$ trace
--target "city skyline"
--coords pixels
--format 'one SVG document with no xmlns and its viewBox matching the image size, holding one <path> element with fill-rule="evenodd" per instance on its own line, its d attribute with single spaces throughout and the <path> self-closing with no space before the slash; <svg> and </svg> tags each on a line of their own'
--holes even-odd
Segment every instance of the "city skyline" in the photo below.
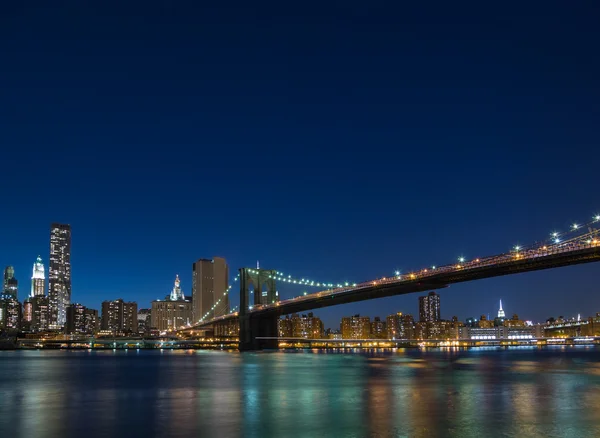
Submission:
<svg viewBox="0 0 600 438">
<path fill-rule="evenodd" d="M 69 223 L 73 229 L 72 300 L 97 309 L 101 301 L 118 297 L 143 303 L 162 298 L 171 290 L 173 274 L 179 273 L 185 293 L 191 290 L 190 264 L 201 257 L 225 256 L 231 271 L 256 265 L 315 279 L 357 282 L 425 266 L 486 255 L 538 240 L 600 212 L 600 203 L 590 194 L 596 183 L 599 135 L 596 120 L 600 71 L 593 38 L 584 37 L 580 29 L 595 29 L 595 11 L 546 5 L 542 18 L 536 4 L 521 5 L 518 13 L 446 5 L 423 12 L 417 5 L 390 5 L 386 11 L 365 4 L 321 5 L 319 13 L 301 18 L 262 5 L 208 8 L 200 3 L 167 10 L 151 1 L 142 8 L 123 3 L 116 15 L 104 5 L 76 9 L 16 6 L 7 11 L 4 92 L 5 113 L 0 118 L 3 168 L 0 185 L 10 197 L 10 213 L 0 217 L 4 232 L 0 253 L 1 266 L 14 265 L 22 299 L 27 291 L 32 258 L 48 253 L 48 223 Z M 570 314 L 600 307 L 596 278 L 599 266 L 592 264 L 457 285 L 437 292 L 447 304 L 443 313 L 473 315 L 495 311 L 497 300 L 520 304 L 522 314 L 541 321 L 561 309 Z M 336 321 L 344 314 L 381 314 L 384 308 L 405 309 L 416 316 L 416 305 L 409 295 L 320 310 L 325 322 Z M 235 290 L 230 305 L 239 301 Z"/>
<path fill-rule="evenodd" d="M 417 320 L 422 322 L 441 321 L 449 321 L 457 316 L 459 321 L 467 321 L 471 319 L 477 321 L 480 314 L 482 318 L 487 317 L 488 320 L 494 320 L 491 316 L 494 312 L 483 312 L 479 314 L 465 316 L 461 314 L 462 318 L 455 314 L 450 317 L 442 316 L 440 308 L 440 295 L 433 290 L 425 294 L 417 292 L 408 294 L 408 296 L 417 296 L 418 304 L 418 310 L 415 314 Z M 157 302 L 169 303 L 170 302 L 185 301 L 189 304 L 189 316 L 188 313 L 177 326 L 182 326 L 183 324 L 191 322 L 192 308 L 192 301 L 186 301 L 186 297 L 185 293 L 181 286 L 181 281 L 178 274 L 176 274 L 174 284 L 169 294 L 163 299 L 158 299 L 150 301 L 150 307 L 154 307 Z M 44 265 L 39 255 L 33 265 L 33 272 L 31 288 L 31 292 L 22 303 L 24 306 L 31 298 L 38 297 L 44 298 L 43 292 L 45 288 Z M 5 291 L 12 287 L 13 294 L 16 294 L 18 281 L 15 275 L 14 267 L 9 265 L 4 269 L 4 289 Z M 205 264 L 211 268 L 203 275 L 214 275 L 213 271 L 214 259 L 200 259 L 192 264 L 192 276 L 197 274 L 201 276 L 202 272 L 200 268 L 196 272 L 196 267 Z M 504 319 L 506 317 L 502 303 L 502 299 L 499 299 L 499 308 L 496 317 Z M 354 315 L 369 318 L 390 317 L 384 313 L 361 315 L 358 313 Z M 224 266 L 223 272 L 228 272 L 228 267 L 225 260 L 219 257 L 215 257 L 218 264 Z M 548 317 L 551 318 L 557 316 L 560 318 L 575 319 L 575 315 L 553 314 Z M 135 301 L 136 306 L 140 309 L 147 310 L 144 301 L 140 302 Z M 393 314 L 397 312 L 412 316 L 412 312 L 408 312 L 404 310 L 395 310 Z M 348 313 L 341 317 L 341 321 L 339 328 L 342 329 L 344 318 L 349 318 Z M 60 225 L 69 231 L 69 247 L 70 245 L 70 225 Z M 25 309 L 24 317 L 33 312 L 30 306 L 29 310 Z M 536 323 L 543 323 L 545 319 L 533 321 L 529 318 L 528 321 Z M 330 326 L 325 326 L 325 328 L 335 329 L 339 327 L 333 324 Z M 111 301 L 103 300 L 101 308 Z M 309 313 L 318 312 L 324 309 L 317 309 Z M 55 228 L 59 224 L 53 223 L 51 227 Z M 600 220 L 598 216 L 595 216 L 594 221 Z M 83 308 L 78 302 L 73 304 Z M 161 330 L 165 330 L 167 326 L 163 327 L 161 323 Z M 519 314 L 515 310 L 512 315 Z M 214 287 L 210 281 L 210 287 Z M 577 313 L 578 319 L 581 313 Z M 208 288 L 211 293 L 213 289 Z M 123 301 L 121 298 L 116 301 Z M 343 307 L 343 304 L 336 307 Z M 399 274 L 398 270 L 394 274 Z M 193 290 L 188 297 L 193 294 Z M 207 277 L 211 280 L 213 277 Z M 389 308 L 385 311 L 389 312 Z M 194 280 L 192 277 L 192 284 Z"/>
</svg>

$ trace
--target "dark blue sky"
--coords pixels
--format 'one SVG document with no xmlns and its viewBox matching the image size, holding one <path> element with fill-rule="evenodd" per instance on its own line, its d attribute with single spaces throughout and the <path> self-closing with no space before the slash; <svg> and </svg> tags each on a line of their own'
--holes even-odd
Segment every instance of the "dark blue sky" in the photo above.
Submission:
<svg viewBox="0 0 600 438">
<path fill-rule="evenodd" d="M 0 265 L 14 264 L 22 300 L 30 288 L 31 265 L 38 254 L 48 261 L 50 222 L 69 222 L 73 228 L 73 300 L 97 308 L 103 299 L 137 300 L 141 308 L 169 293 L 175 273 L 180 274 L 185 292 L 191 293 L 191 263 L 199 257 L 226 256 L 232 270 L 256 264 L 304 277 L 334 281 L 360 281 L 401 271 L 504 251 L 516 244 L 538 240 L 600 211 L 597 195 L 600 127 L 599 7 L 594 1 L 575 5 L 550 1 L 491 5 L 484 3 L 405 5 L 400 2 L 277 2 L 252 5 L 247 2 L 83 2 L 39 3 L 4 2 L 0 19 L 2 66 L 0 70 L 0 187 L 2 191 Z M 442 291 L 442 317 L 465 317 L 496 312 L 500 297 L 508 314 L 535 320 L 600 312 L 599 265 L 588 265 L 455 285 Z M 344 314 L 386 315 L 394 311 L 417 312 L 417 294 L 336 307 L 315 312 L 333 327 Z M 294 291 L 281 288 L 285 297 Z"/>
</svg>

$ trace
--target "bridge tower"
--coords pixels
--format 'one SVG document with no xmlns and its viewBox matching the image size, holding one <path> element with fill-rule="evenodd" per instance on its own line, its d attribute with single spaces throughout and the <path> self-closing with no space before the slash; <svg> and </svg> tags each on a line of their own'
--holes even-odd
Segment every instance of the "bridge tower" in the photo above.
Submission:
<svg viewBox="0 0 600 438">
<path fill-rule="evenodd" d="M 239 318 L 240 329 L 239 332 L 239 348 L 241 351 L 258 350 L 265 348 L 277 348 L 277 340 L 257 340 L 256 337 L 278 337 L 277 323 L 278 315 L 274 314 L 266 316 L 254 315 L 248 312 L 252 306 L 271 304 L 280 300 L 276 289 L 276 271 L 264 269 L 240 268 L 240 295 Z M 250 284 L 254 287 L 253 294 L 250 294 Z"/>
</svg>

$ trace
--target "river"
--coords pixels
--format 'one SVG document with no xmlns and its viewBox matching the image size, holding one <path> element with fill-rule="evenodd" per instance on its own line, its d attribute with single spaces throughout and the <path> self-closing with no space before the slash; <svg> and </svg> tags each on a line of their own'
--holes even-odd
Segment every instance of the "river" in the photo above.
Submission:
<svg viewBox="0 0 600 438">
<path fill-rule="evenodd" d="M 600 437 L 600 347 L 553 347 L 539 348 L 510 348 L 434 349 L 425 351 L 416 349 L 346 353 L 321 351 L 248 353 L 182 350 L 74 351 L 0 351 L 0 437 L 53 438 L 138 437 L 283 437 L 538 437 Z"/>
</svg>

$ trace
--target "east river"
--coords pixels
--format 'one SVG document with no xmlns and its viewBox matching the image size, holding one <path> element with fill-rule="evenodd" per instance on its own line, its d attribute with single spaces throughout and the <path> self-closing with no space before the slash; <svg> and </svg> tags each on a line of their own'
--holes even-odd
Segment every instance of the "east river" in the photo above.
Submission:
<svg viewBox="0 0 600 438">
<path fill-rule="evenodd" d="M 0 437 L 14 438 L 177 437 L 308 437 L 600 437 L 600 347 L 511 348 L 434 349 L 425 351 L 416 349 L 349 353 L 318 351 L 248 353 L 181 350 L 145 351 L 0 351 Z"/>
</svg>

